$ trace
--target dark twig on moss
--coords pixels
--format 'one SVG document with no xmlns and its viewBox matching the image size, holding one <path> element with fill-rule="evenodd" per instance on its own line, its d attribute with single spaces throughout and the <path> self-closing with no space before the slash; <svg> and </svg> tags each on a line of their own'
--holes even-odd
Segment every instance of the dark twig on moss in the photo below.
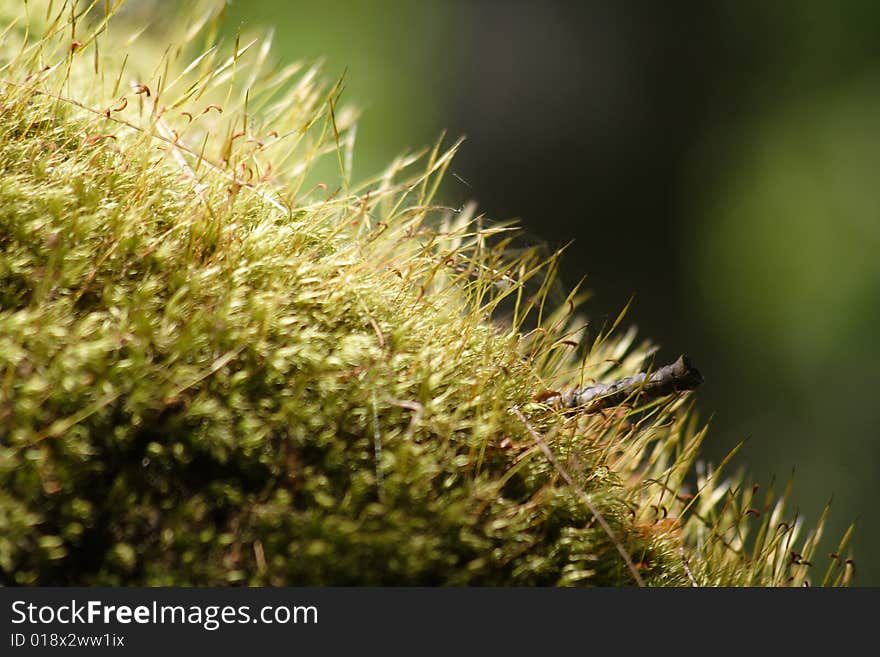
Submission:
<svg viewBox="0 0 880 657">
<path fill-rule="evenodd" d="M 656 398 L 697 388 L 705 380 L 687 356 L 682 355 L 673 363 L 660 368 L 649 375 L 643 372 L 608 384 L 598 384 L 556 395 L 548 399 L 548 403 L 571 409 L 577 408 L 580 413 L 595 413 L 607 408 L 618 406 L 628 401 L 632 402 Z"/>
<path fill-rule="evenodd" d="M 613 530 L 599 510 L 590 500 L 584 491 L 576 485 L 573 479 L 566 469 L 560 464 L 546 442 L 541 436 L 531 425 L 526 417 L 518 408 L 514 408 L 514 413 L 523 424 L 534 441 L 539 447 L 553 466 L 577 495 L 587 508 L 605 532 L 625 562 L 638 586 L 645 587 L 646 585 L 627 550 L 617 537 Z"/>
<path fill-rule="evenodd" d="M 681 556 L 683 568 L 686 575 L 691 584 L 691 586 L 699 588 L 699 584 L 693 574 L 690 568 L 689 561 L 684 547 L 683 545 L 679 547 Z"/>
</svg>

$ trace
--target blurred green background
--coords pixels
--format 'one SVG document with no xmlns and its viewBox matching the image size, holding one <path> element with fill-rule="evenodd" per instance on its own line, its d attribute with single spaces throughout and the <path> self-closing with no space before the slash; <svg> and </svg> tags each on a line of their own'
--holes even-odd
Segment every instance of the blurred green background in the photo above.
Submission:
<svg viewBox="0 0 880 657">
<path fill-rule="evenodd" d="M 402 150 L 432 143 L 445 128 L 451 136 L 469 136 L 442 194 L 450 204 L 474 198 L 491 218 L 519 217 L 532 235 L 556 245 L 574 239 L 562 274 L 570 285 L 586 274 L 594 297 L 585 308 L 598 327 L 636 294 L 628 319 L 660 345 L 662 361 L 690 353 L 708 378 L 699 405 L 713 425 L 704 454 L 717 463 L 740 439 L 752 438 L 738 459 L 760 482 L 785 481 L 795 469 L 795 503 L 809 524 L 816 521 L 830 495 L 835 495 L 825 549 L 830 552 L 849 523 L 856 519 L 857 584 L 880 584 L 880 525 L 874 504 L 880 495 L 880 417 L 876 366 L 880 360 L 880 180 L 880 5 L 874 2 L 742 1 L 659 3 L 468 0 L 440 2 L 408 0 L 339 1 L 234 0 L 228 3 L 227 36 L 274 26 L 278 60 L 325 58 L 328 76 L 346 75 L 345 99 L 364 108 L 355 155 L 355 179 L 375 173 Z"/>
</svg>

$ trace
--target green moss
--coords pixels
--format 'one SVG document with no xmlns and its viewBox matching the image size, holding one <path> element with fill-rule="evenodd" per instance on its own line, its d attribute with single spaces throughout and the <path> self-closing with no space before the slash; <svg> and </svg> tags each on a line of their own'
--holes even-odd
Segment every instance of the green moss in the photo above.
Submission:
<svg viewBox="0 0 880 657">
<path fill-rule="evenodd" d="M 127 70 L 121 74 L 118 53 L 125 45 L 126 24 L 73 15 L 68 4 L 40 11 L 30 2 L 31 15 L 4 33 L 0 108 L 0 584 L 408 584 L 631 585 L 636 583 L 623 551 L 648 585 L 801 583 L 809 572 L 788 559 L 795 528 L 768 512 L 758 523 L 758 540 L 745 539 L 754 503 L 731 482 L 703 473 L 695 503 L 682 495 L 702 435 L 682 398 L 598 416 L 571 416 L 535 402 L 535 394 L 590 379 L 624 376 L 642 367 L 651 350 L 632 347 L 632 333 L 587 342 L 569 303 L 553 313 L 543 306 L 556 260 L 506 256 L 503 231 L 481 229 L 468 210 L 455 215 L 434 206 L 433 194 L 455 148 L 402 158 L 375 180 L 354 188 L 347 180 L 354 113 L 338 105 L 338 87 L 322 86 L 311 68 L 271 69 L 264 50 L 229 55 L 215 49 L 181 75 L 195 46 L 177 34 L 163 57 L 150 41 L 129 46 Z M 539 449 L 544 441 L 611 528 L 607 532 Z M 326 154 L 338 167 L 320 180 L 313 164 Z M 137 71 L 157 71 L 137 81 L 151 89 L 117 86 Z M 813 531 L 799 551 L 808 557 L 817 539 Z M 850 569 L 840 566 L 827 581 L 845 581 Z M 1 15 L 20 13 L 21 3 L 5 2 Z M 764 507 L 783 510 L 770 493 Z"/>
</svg>

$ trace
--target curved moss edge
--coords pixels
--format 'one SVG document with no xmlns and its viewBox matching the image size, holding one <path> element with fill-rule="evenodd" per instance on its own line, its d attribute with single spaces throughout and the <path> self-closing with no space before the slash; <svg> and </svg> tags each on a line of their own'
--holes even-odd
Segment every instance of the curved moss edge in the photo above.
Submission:
<svg viewBox="0 0 880 657">
<path fill-rule="evenodd" d="M 209 45 L 217 17 L 209 11 L 189 36 L 165 35 L 174 46 L 163 53 L 154 40 L 125 41 L 135 30 L 97 15 L 78 15 L 64 2 L 45 15 L 3 1 L 0 16 L 17 19 L 3 36 L 0 120 L 0 584 L 293 585 L 319 584 L 634 585 L 774 585 L 848 582 L 853 570 L 840 556 L 818 575 L 809 565 L 822 525 L 795 543 L 801 522 L 785 516 L 784 501 L 703 466 L 692 474 L 702 431 L 684 398 L 587 417 L 564 415 L 535 401 L 542 391 L 631 374 L 646 364 L 650 348 L 633 346 L 633 333 L 599 334 L 589 344 L 574 311 L 577 296 L 551 313 L 545 295 L 557 260 L 507 256 L 504 231 L 481 229 L 470 208 L 456 215 L 434 205 L 436 186 L 456 148 L 402 157 L 374 180 L 354 187 L 347 178 L 355 113 L 338 105 L 339 86 L 323 85 L 312 67 L 271 68 L 262 42 L 198 54 L 201 39 Z M 611 529 L 603 529 L 559 471 L 568 472 Z M 543 454 L 539 440 L 554 450 L 557 468 Z"/>
</svg>

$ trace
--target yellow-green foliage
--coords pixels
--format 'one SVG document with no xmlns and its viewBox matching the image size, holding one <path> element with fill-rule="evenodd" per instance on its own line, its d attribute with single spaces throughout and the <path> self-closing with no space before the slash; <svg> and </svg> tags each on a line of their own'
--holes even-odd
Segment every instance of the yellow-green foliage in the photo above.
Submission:
<svg viewBox="0 0 880 657">
<path fill-rule="evenodd" d="M 271 68 L 266 40 L 214 47 L 215 13 L 182 17 L 167 49 L 112 15 L 118 3 L 0 2 L 0 333 L 0 584 L 417 584 L 634 585 L 801 584 L 811 569 L 792 556 L 796 526 L 770 492 L 760 504 L 751 488 L 706 469 L 690 475 L 701 436 L 683 397 L 591 416 L 566 415 L 535 400 L 542 391 L 631 374 L 649 364 L 649 347 L 633 347 L 633 333 L 585 336 L 573 297 L 556 312 L 544 306 L 556 259 L 505 256 L 506 228 L 482 228 L 469 207 L 457 212 L 435 207 L 434 194 L 455 148 L 401 157 L 376 179 L 355 186 L 349 181 L 355 113 L 338 105 L 339 87 L 322 83 L 314 67 Z M 826 582 L 846 582 L 851 569 L 833 559 Z M 796 547 L 808 562 L 819 530 Z"/>
</svg>

